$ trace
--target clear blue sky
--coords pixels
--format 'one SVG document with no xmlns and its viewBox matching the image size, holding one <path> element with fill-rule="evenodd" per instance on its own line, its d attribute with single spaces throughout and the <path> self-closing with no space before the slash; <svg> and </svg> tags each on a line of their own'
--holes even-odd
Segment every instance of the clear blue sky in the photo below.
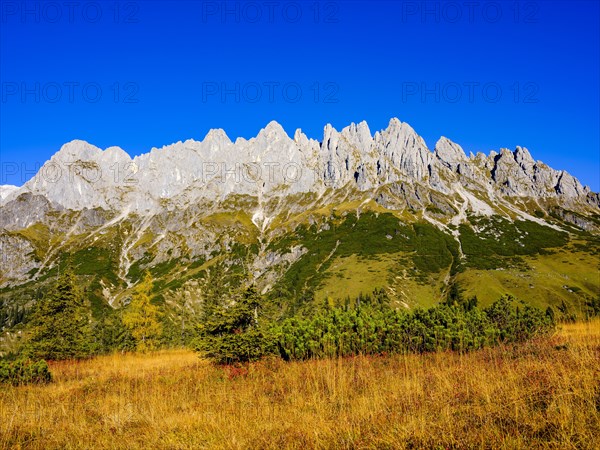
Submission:
<svg viewBox="0 0 600 450">
<path fill-rule="evenodd" d="M 0 61 L 2 89 L 0 127 L 1 183 L 21 184 L 32 175 L 36 164 L 42 164 L 67 141 L 81 138 L 103 148 L 117 144 L 133 155 L 187 138 L 202 139 L 210 128 L 224 128 L 231 138 L 253 136 L 271 120 L 278 120 L 291 136 L 300 127 L 311 137 L 321 139 L 323 126 L 329 122 L 339 129 L 352 122 L 367 120 L 373 132 L 385 127 L 392 116 L 411 124 L 431 148 L 442 134 L 462 145 L 468 153 L 521 145 L 554 168 L 567 170 L 596 191 L 600 190 L 599 90 L 600 38 L 598 1 L 549 1 L 471 2 L 404 1 L 274 2 L 193 1 L 53 2 L 0 0 Z"/>
</svg>

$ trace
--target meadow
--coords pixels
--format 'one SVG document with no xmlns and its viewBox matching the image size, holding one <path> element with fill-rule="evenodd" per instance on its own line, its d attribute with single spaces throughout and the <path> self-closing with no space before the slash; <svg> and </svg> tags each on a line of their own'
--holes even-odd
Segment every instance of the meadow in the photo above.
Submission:
<svg viewBox="0 0 600 450">
<path fill-rule="evenodd" d="M 50 362 L 54 381 L 49 385 L 0 386 L 0 448 L 50 449 L 55 448 L 170 448 L 241 448 L 491 448 L 600 449 L 600 320 L 561 325 L 555 334 L 518 344 L 496 346 L 467 353 L 445 352 L 398 355 L 365 356 L 292 362 L 270 359 L 239 367 L 213 365 L 188 350 L 166 350 L 143 354 L 115 354 L 79 361 Z"/>
</svg>

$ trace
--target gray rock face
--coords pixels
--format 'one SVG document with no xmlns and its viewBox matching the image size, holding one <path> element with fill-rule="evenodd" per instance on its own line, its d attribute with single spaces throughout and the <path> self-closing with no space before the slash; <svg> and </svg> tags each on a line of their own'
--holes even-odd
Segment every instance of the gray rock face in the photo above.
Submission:
<svg viewBox="0 0 600 450">
<path fill-rule="evenodd" d="M 0 185 L 0 202 L 4 199 L 10 194 L 15 191 L 19 189 L 17 186 L 9 185 Z"/>
<path fill-rule="evenodd" d="M 446 167 L 453 171 L 457 171 L 461 164 L 467 164 L 467 158 L 462 147 L 446 138 L 447 137 L 441 137 L 436 144 L 434 151 L 435 157 Z"/>
<path fill-rule="evenodd" d="M 83 141 L 76 140 L 66 144 L 42 167 L 37 175 L 20 188 L 0 186 L 0 200 L 5 218 L 0 218 L 0 226 L 14 225 L 23 226 L 23 217 L 40 220 L 48 207 L 40 204 L 34 207 L 40 211 L 33 214 L 24 214 L 14 202 L 23 194 L 43 197 L 52 205 L 74 210 L 98 208 L 126 213 L 131 212 L 146 214 L 166 207 L 181 208 L 200 200 L 221 201 L 233 194 L 250 195 L 266 201 L 270 198 L 311 192 L 321 196 L 327 188 L 340 189 L 348 185 L 360 191 L 368 191 L 399 182 L 422 184 L 440 193 L 451 194 L 457 182 L 468 189 L 494 192 L 502 196 L 553 198 L 572 204 L 598 205 L 593 195 L 568 173 L 554 170 L 539 162 L 534 161 L 527 149 L 518 146 L 514 152 L 504 149 L 486 156 L 482 154 L 468 158 L 460 146 L 444 137 L 438 141 L 433 152 L 428 149 L 424 141 L 408 124 L 392 119 L 387 128 L 372 135 L 367 123 L 352 124 L 339 132 L 330 125 L 325 126 L 322 143 L 309 139 L 299 130 L 290 138 L 278 123 L 272 121 L 252 139 L 231 141 L 222 129 L 211 130 L 201 142 L 190 140 L 173 144 L 133 158 L 117 146 L 102 150 Z"/>
<path fill-rule="evenodd" d="M 262 228 L 267 222 L 268 205 L 290 196 L 310 194 L 320 198 L 327 192 L 351 190 L 373 194 L 373 199 L 392 208 L 421 208 L 425 204 L 418 193 L 426 189 L 451 197 L 459 188 L 482 193 L 490 199 L 497 197 L 526 197 L 555 200 L 570 207 L 599 208 L 600 198 L 568 173 L 552 169 L 540 161 L 536 162 L 526 148 L 517 147 L 514 152 L 507 149 L 468 157 L 459 145 L 442 136 L 431 153 L 424 141 L 408 124 L 392 118 L 387 128 L 372 135 L 367 123 L 352 124 L 339 131 L 329 125 L 325 126 L 321 143 L 308 137 L 297 129 L 292 140 L 277 122 L 271 122 L 252 139 L 239 138 L 233 143 L 222 129 L 211 130 L 202 141 L 186 140 L 132 158 L 118 146 L 102 150 L 83 141 L 73 141 L 66 144 L 42 167 L 37 175 L 20 188 L 0 186 L 0 228 L 19 229 L 44 220 L 49 211 L 65 210 L 86 211 L 87 219 L 76 225 L 102 223 L 103 216 L 92 212 L 98 210 L 125 217 L 129 214 L 149 216 L 164 210 L 174 211 L 204 202 L 219 203 L 232 196 L 240 195 L 255 198 L 253 221 Z"/>
<path fill-rule="evenodd" d="M 564 171 L 563 170 L 560 174 L 555 188 L 557 193 L 564 196 L 568 198 L 579 198 L 587 195 L 589 189 L 584 189 L 580 182 L 570 174 Z"/>
<path fill-rule="evenodd" d="M 442 136 L 432 152 L 411 126 L 393 118 L 386 129 L 372 133 L 366 122 L 352 124 L 339 131 L 327 124 L 321 142 L 309 138 L 298 128 L 291 139 L 277 122 L 270 122 L 255 138 L 231 140 L 222 129 L 211 130 L 202 141 L 178 142 L 133 158 L 117 146 L 102 150 L 81 140 L 65 144 L 40 170 L 38 174 L 22 187 L 0 186 L 0 248 L 3 260 L 0 269 L 0 287 L 20 283 L 50 268 L 61 251 L 72 252 L 71 243 L 77 241 L 84 248 L 97 242 L 108 247 L 120 280 L 129 285 L 128 274 L 136 262 L 142 269 L 177 258 L 190 262 L 209 259 L 220 252 L 228 251 L 238 242 L 259 242 L 259 256 L 249 263 L 252 273 L 270 283 L 307 250 L 300 247 L 283 254 L 266 250 L 269 240 L 286 231 L 277 226 L 296 215 L 341 203 L 356 205 L 357 214 L 371 202 L 392 210 L 401 210 L 442 227 L 467 221 L 469 213 L 479 215 L 505 214 L 546 223 L 526 207 L 527 202 L 548 212 L 567 208 L 572 212 L 560 213 L 565 220 L 587 230 L 598 230 L 592 214 L 599 214 L 600 194 L 593 193 L 572 176 L 534 160 L 526 148 L 466 156 L 461 146 Z M 310 212 L 304 219 L 324 229 L 328 226 Z M 227 215 L 241 212 L 238 223 Z M 34 235 L 38 241 L 27 240 Z"/>
<path fill-rule="evenodd" d="M 50 201 L 43 195 L 34 195 L 29 192 L 25 191 L 13 200 L 0 207 L 0 229 L 23 229 L 40 222 L 45 222 L 46 216 L 50 211 L 63 209 L 57 205 L 51 205 Z"/>
<path fill-rule="evenodd" d="M 380 169 L 380 179 L 382 183 L 393 182 L 403 179 L 419 181 L 428 176 L 428 167 L 432 158 L 432 154 L 428 149 L 423 139 L 406 123 L 402 123 L 397 119 L 392 119 L 387 129 L 381 132 L 376 133 L 374 139 L 381 156 L 378 161 Z"/>
<path fill-rule="evenodd" d="M 27 274 L 32 270 L 40 267 L 40 263 L 35 254 L 35 250 L 31 243 L 26 239 L 20 236 L 3 233 L 0 233 L 0 262 L 1 264 L 0 277 L 5 279 L 22 280 L 27 278 Z"/>
</svg>

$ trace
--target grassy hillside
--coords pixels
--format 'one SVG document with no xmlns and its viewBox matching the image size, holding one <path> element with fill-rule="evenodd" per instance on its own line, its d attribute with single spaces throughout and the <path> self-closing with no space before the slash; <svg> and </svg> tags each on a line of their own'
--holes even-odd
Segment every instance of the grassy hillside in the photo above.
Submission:
<svg viewBox="0 0 600 450">
<path fill-rule="evenodd" d="M 161 233 L 165 226 L 160 221 L 147 229 L 131 219 L 83 234 L 53 235 L 45 225 L 37 224 L 15 233 L 30 242 L 38 259 L 47 261 L 35 278 L 20 285 L 0 288 L 0 330 L 15 332 L 25 328 L 28 312 L 58 273 L 57 266 L 72 265 L 85 291 L 95 319 L 102 317 L 113 306 L 117 308 L 128 303 L 132 288 L 147 268 L 154 279 L 154 301 L 180 322 L 182 313 L 193 315 L 209 285 L 223 287 L 223 291 L 251 280 L 270 297 L 274 316 L 287 316 L 312 310 L 328 298 L 338 299 L 370 293 L 375 289 L 385 289 L 394 306 L 401 308 L 428 307 L 444 300 L 451 285 L 457 285 L 465 297 L 476 295 L 484 307 L 507 293 L 542 308 L 566 305 L 570 313 L 581 317 L 582 305 L 600 292 L 600 237 L 554 220 L 565 232 L 533 222 L 497 216 L 467 216 L 468 221 L 457 225 L 435 225 L 418 214 L 386 210 L 376 204 L 354 201 L 332 206 L 281 213 L 261 232 L 244 212 L 214 212 L 190 223 L 190 227 L 175 233 Z M 12 348 L 7 337 L 0 341 L 0 352 Z M 199 253 L 190 252 L 192 242 L 205 249 Z"/>
<path fill-rule="evenodd" d="M 93 447 L 100 448 L 277 448 L 497 448 L 594 449 L 600 447 L 600 367 L 598 363 L 600 344 L 600 321 L 565 325 L 553 336 L 516 346 L 491 348 L 467 354 L 445 353 L 354 358 L 287 363 L 267 360 L 244 368 L 214 367 L 188 351 L 178 350 L 141 355 L 117 354 L 80 362 L 51 363 L 55 383 L 45 386 L 3 387 L 0 391 L 0 448 L 25 448 L 40 449 Z"/>
</svg>

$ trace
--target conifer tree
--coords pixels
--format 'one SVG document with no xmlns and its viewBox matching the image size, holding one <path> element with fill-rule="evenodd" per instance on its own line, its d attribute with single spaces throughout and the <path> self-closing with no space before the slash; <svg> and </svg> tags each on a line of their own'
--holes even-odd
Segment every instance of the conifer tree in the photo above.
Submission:
<svg viewBox="0 0 600 450">
<path fill-rule="evenodd" d="M 270 347 L 270 340 L 265 330 L 259 326 L 258 317 L 262 301 L 262 297 L 256 290 L 254 286 L 250 286 L 229 305 L 219 304 L 208 304 L 198 328 L 200 336 L 197 349 L 216 362 L 221 364 L 230 363 L 237 363 L 258 360 L 268 352 Z"/>
<path fill-rule="evenodd" d="M 33 357 L 54 360 L 81 358 L 90 355 L 90 326 L 89 314 L 85 306 L 83 295 L 77 284 L 77 280 L 71 269 L 66 269 L 58 278 L 55 283 L 45 295 L 37 303 L 32 314 L 32 331 L 28 346 L 28 350 Z"/>
<path fill-rule="evenodd" d="M 129 329 L 136 343 L 136 349 L 143 352 L 156 349 L 158 347 L 163 330 L 160 320 L 160 312 L 157 306 L 153 305 L 150 300 L 153 283 L 151 275 L 146 271 L 144 278 L 136 287 L 133 294 L 131 302 L 123 315 L 123 323 L 127 329 Z"/>
</svg>

